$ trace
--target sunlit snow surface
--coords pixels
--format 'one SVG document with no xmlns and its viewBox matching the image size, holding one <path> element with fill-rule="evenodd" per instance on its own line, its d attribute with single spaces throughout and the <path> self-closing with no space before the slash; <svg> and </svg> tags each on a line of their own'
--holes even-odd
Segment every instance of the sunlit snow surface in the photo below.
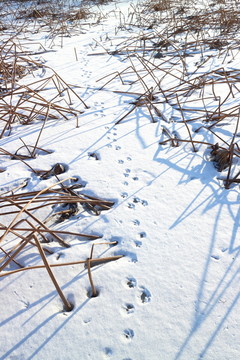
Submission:
<svg viewBox="0 0 240 360">
<path fill-rule="evenodd" d="M 191 143 L 181 143 L 179 147 L 171 147 L 170 142 L 160 145 L 167 137 L 163 132 L 163 127 L 176 132 L 183 139 L 190 139 L 176 100 L 166 103 L 162 93 L 158 90 L 156 104 L 162 118 L 153 111 L 154 123 L 147 106 L 138 106 L 125 117 L 133 107 L 139 95 L 147 91 L 142 82 L 149 88 L 157 89 L 155 81 L 149 74 L 142 81 L 137 81 L 136 68 L 142 77 L 150 63 L 170 71 L 175 77 L 167 74 L 160 86 L 165 90 L 176 87 L 186 65 L 190 84 L 193 77 L 216 70 L 233 71 L 239 76 L 240 50 L 220 51 L 202 46 L 203 53 L 194 50 L 183 62 L 178 58 L 174 66 L 174 48 L 162 58 L 154 58 L 152 50 L 145 54 L 145 68 L 141 61 L 143 54 L 142 50 L 130 57 L 130 50 L 143 47 L 138 37 L 145 35 L 150 46 L 151 35 L 156 42 L 156 33 L 163 34 L 164 24 L 155 30 L 135 25 L 130 15 L 139 6 L 137 2 L 122 1 L 91 9 L 92 13 L 102 12 L 99 23 L 95 15 L 69 30 L 71 36 L 49 36 L 49 28 L 44 26 L 38 29 L 30 22 L 24 31 L 15 36 L 15 42 L 31 53 L 30 57 L 47 68 L 38 68 L 18 81 L 25 85 L 53 76 L 53 69 L 84 101 L 88 108 L 73 95 L 71 108 L 83 112 L 78 119 L 70 115 L 67 120 L 62 117 L 47 120 L 39 141 L 39 147 L 49 150 L 49 154 L 38 152 L 36 158 L 25 161 L 34 169 L 50 169 L 56 162 L 66 165 L 67 172 L 58 176 L 59 181 L 69 177 L 77 177 L 84 194 L 115 202 L 113 207 L 97 216 L 80 207 L 78 213 L 66 221 L 48 224 L 54 229 L 100 235 L 99 240 L 85 241 L 72 236 L 64 239 L 72 246 L 66 249 L 54 241 L 49 244 L 54 253 L 46 256 L 50 264 L 87 260 L 93 243 L 118 242 L 115 246 L 104 245 L 94 246 L 95 257 L 125 255 L 121 259 L 92 268 L 92 276 L 99 296 L 89 298 L 90 285 L 87 270 L 81 265 L 54 268 L 54 273 L 65 295 L 75 307 L 71 312 L 64 311 L 62 303 L 45 269 L 25 271 L 1 278 L 0 317 L 0 360 L 14 360 L 83 360 L 87 359 L 138 360 L 236 360 L 240 357 L 239 328 L 239 256 L 240 248 L 239 225 L 239 183 L 232 184 L 226 191 L 223 179 L 227 177 L 228 168 L 219 173 L 210 160 L 210 150 L 207 145 L 197 144 L 197 152 L 193 152 Z M 43 180 L 24 163 L 1 153 L 0 168 L 6 170 L 0 174 L 1 194 L 9 191 L 27 180 L 27 186 L 18 192 L 42 190 L 58 181 L 53 177 Z M 13 124 L 11 133 L 0 138 L 0 148 L 13 154 L 24 144 L 35 146 L 43 121 L 37 120 L 29 125 Z M 199 110 L 204 109 L 199 88 L 189 93 L 184 103 L 182 86 L 178 88 L 179 100 L 184 108 L 196 109 L 195 119 L 203 115 Z M 229 85 L 223 82 L 215 86 L 217 101 L 213 99 L 211 84 L 205 87 L 206 107 L 211 110 L 229 94 Z M 213 144 L 222 142 L 206 129 L 193 132 L 203 124 L 201 119 L 187 123 L 195 140 Z M 23 266 L 38 265 L 42 262 L 35 247 L 28 245 L 16 258 Z M 229 145 L 238 122 L 236 117 L 231 120 L 227 118 L 222 126 L 211 129 Z M 232 93 L 225 107 L 237 107 L 240 97 L 236 88 L 232 87 Z M 5 215 L 3 206 L 0 210 L 0 223 L 8 226 L 12 219 L 11 215 Z M 43 93 L 50 101 L 57 95 L 51 83 Z M 0 244 L 9 250 L 16 239 L 11 234 Z M 232 173 L 239 171 L 239 157 L 233 161 Z M 49 208 L 43 208 L 39 216 L 43 221 L 49 214 Z M 69 98 L 65 95 L 55 103 L 65 106 Z M 5 42 L 11 36 L 7 30 L 0 35 Z M 10 263 L 5 271 L 17 269 L 17 264 Z M 163 75 L 160 68 L 154 73 L 156 78 Z M 185 111 L 186 121 L 194 114 Z M 239 127 L 234 142 L 239 141 Z M 41 43 L 45 50 L 38 54 Z M 118 74 L 128 68 L 121 78 Z"/>
</svg>

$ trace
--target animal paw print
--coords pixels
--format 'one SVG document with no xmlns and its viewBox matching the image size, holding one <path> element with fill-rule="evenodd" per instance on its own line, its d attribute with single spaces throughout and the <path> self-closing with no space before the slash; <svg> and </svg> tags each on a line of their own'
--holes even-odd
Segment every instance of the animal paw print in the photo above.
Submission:
<svg viewBox="0 0 240 360">
<path fill-rule="evenodd" d="M 133 200 L 134 203 L 140 203 L 144 206 L 147 206 L 148 204 L 149 203 L 145 200 L 141 200 L 140 198 L 136 197 L 134 197 Z"/>
<path fill-rule="evenodd" d="M 105 347 L 104 350 L 104 358 L 106 358 L 106 359 L 111 357 L 113 353 L 113 350 L 111 348 L 107 347 Z"/>
<path fill-rule="evenodd" d="M 143 286 L 140 286 L 139 289 L 139 297 L 142 304 L 145 304 L 150 302 L 151 300 L 151 295 L 150 291 Z"/>
<path fill-rule="evenodd" d="M 123 332 L 123 336 L 128 340 L 132 340 L 134 336 L 134 331 L 132 329 L 128 328 L 129 329 L 125 329 Z"/>
<path fill-rule="evenodd" d="M 129 177 L 129 175 L 131 171 L 131 170 L 127 168 L 126 170 L 125 168 L 125 173 L 123 174 L 125 177 Z"/>
<path fill-rule="evenodd" d="M 134 313 L 135 309 L 134 305 L 129 303 L 127 303 L 123 305 L 123 309 L 125 314 L 129 315 Z"/>
<path fill-rule="evenodd" d="M 136 247 L 140 247 L 139 248 L 142 246 L 142 242 L 140 241 L 135 240 L 134 242 Z"/>
<path fill-rule="evenodd" d="M 137 284 L 137 282 L 135 278 L 131 277 L 130 277 L 128 278 L 127 279 L 127 286 L 130 288 L 135 288 Z"/>
<path fill-rule="evenodd" d="M 133 224 L 136 226 L 139 226 L 140 225 L 140 221 L 138 219 L 134 219 L 136 220 L 133 220 Z"/>
<path fill-rule="evenodd" d="M 135 208 L 135 204 L 131 203 L 128 203 L 127 207 L 128 205 L 128 208 L 133 209 Z"/>
</svg>

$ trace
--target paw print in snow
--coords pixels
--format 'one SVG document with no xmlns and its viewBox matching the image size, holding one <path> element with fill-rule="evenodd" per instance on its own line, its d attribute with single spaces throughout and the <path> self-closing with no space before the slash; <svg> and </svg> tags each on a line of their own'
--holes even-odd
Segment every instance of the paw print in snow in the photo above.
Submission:
<svg viewBox="0 0 240 360">
<path fill-rule="evenodd" d="M 123 333 L 124 337 L 129 340 L 131 340 L 134 336 L 134 331 L 133 330 L 128 328 L 129 329 L 125 329 Z"/>
<path fill-rule="evenodd" d="M 133 223 L 135 226 L 139 226 L 140 225 L 140 221 L 136 219 L 132 221 L 134 222 Z"/>
<path fill-rule="evenodd" d="M 142 246 L 142 242 L 140 241 L 135 240 L 135 242 L 134 242 L 136 247 L 140 247 L 139 248 Z"/>
<path fill-rule="evenodd" d="M 143 304 L 145 304 L 151 301 L 151 294 L 149 290 L 142 286 L 139 288 L 140 292 L 140 299 Z"/>
<path fill-rule="evenodd" d="M 104 358 L 108 358 L 111 357 L 111 356 L 113 353 L 112 349 L 108 347 L 107 347 L 105 348 L 104 349 L 104 356 L 105 354 Z"/>
<path fill-rule="evenodd" d="M 135 278 L 128 278 L 127 281 L 127 286 L 130 288 L 135 288 L 137 284 L 137 282 Z"/>
<path fill-rule="evenodd" d="M 132 203 L 128 203 L 128 208 L 133 209 L 135 208 L 135 205 Z"/>
<path fill-rule="evenodd" d="M 135 308 L 133 304 L 125 304 L 123 307 L 123 308 L 127 314 L 128 315 L 133 314 L 135 310 Z"/>
</svg>

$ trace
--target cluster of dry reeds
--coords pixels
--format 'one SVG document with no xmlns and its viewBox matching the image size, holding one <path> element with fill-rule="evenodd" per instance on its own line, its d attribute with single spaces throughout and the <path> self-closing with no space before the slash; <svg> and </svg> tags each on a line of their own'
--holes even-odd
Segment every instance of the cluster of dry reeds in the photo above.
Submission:
<svg viewBox="0 0 240 360">
<path fill-rule="evenodd" d="M 93 6 L 106 4 L 113 0 L 100 0 L 96 1 L 86 0 L 58 0 L 54 1 L 38 0 L 25 0 L 21 1 L 17 0 L 12 1 L 2 0 L 0 7 L 0 14 L 8 20 L 0 23 L 0 29 L 4 30 L 8 30 L 9 33 L 22 34 L 32 31 L 34 33 L 40 32 L 45 32 L 51 41 L 50 46 L 52 47 L 56 45 L 55 40 L 63 46 L 64 39 L 82 31 L 82 25 L 91 25 L 95 23 L 99 23 L 102 17 L 101 11 L 92 11 Z"/>
<path fill-rule="evenodd" d="M 65 166 L 59 162 L 50 169 L 33 169 L 26 160 L 33 158 L 38 154 L 51 152 L 40 147 L 41 137 L 48 120 L 74 119 L 77 127 L 79 115 L 84 111 L 75 109 L 80 104 L 85 110 L 88 106 L 79 95 L 79 87 L 69 84 L 53 69 L 46 66 L 40 55 L 48 51 L 42 44 L 36 44 L 39 49 L 35 52 L 28 50 L 26 33 L 46 30 L 51 41 L 50 48 L 54 45 L 54 40 L 59 37 L 63 46 L 63 36 L 71 36 L 74 30 L 82 21 L 87 19 L 89 11 L 86 5 L 72 9 L 62 2 L 57 2 L 63 12 L 56 8 L 56 2 L 37 1 L 4 2 L 4 6 L 0 6 L 0 13 L 6 17 L 6 22 L 0 24 L 4 39 L 0 45 L 0 139 L 10 135 L 15 124 L 30 125 L 37 122 L 41 124 L 40 131 L 34 144 L 26 144 L 19 133 L 19 137 L 23 145 L 12 153 L 1 146 L 0 155 L 6 157 L 20 161 L 41 179 L 56 178 L 56 183 L 39 191 L 23 191 L 28 184 L 28 180 L 6 192 L 0 193 L 0 277 L 5 276 L 32 269 L 45 268 L 62 300 L 67 311 L 72 310 L 72 305 L 63 293 L 52 271 L 52 267 L 84 264 L 87 270 L 91 287 L 91 296 L 97 296 L 97 291 L 92 280 L 91 267 L 118 259 L 122 256 L 114 256 L 93 258 L 94 245 L 116 245 L 116 242 L 105 242 L 92 245 L 89 258 L 72 262 L 49 264 L 47 256 L 54 253 L 52 245 L 56 240 L 62 247 L 70 247 L 70 243 L 65 239 L 72 237 L 89 241 L 99 239 L 100 235 L 95 235 L 54 229 L 55 225 L 77 217 L 80 211 L 86 211 L 94 215 L 100 215 L 101 211 L 110 209 L 115 203 L 84 194 L 77 190 L 82 184 L 66 185 L 67 181 L 76 179 L 59 180 L 58 176 L 66 171 Z M 37 265 L 21 264 L 21 255 L 26 249 L 34 247 L 42 260 L 43 265 Z M 9 265 L 15 265 L 17 268 L 6 271 Z M 39 61 L 33 60 L 33 55 L 39 55 Z M 37 75 L 39 79 L 33 79 Z M 0 172 L 6 171 L 0 168 Z"/>
<path fill-rule="evenodd" d="M 77 87 L 66 83 L 54 70 L 46 66 L 40 54 L 43 54 L 56 45 L 55 40 L 60 38 L 60 45 L 63 46 L 63 41 L 64 37 L 71 37 L 77 32 L 81 32 L 81 26 L 91 13 L 94 22 L 99 22 L 102 13 L 94 14 L 90 11 L 91 1 L 86 1 L 82 3 L 77 1 L 61 1 L 53 2 L 24 0 L 24 1 L 4 2 L 0 8 L 0 14 L 6 21 L 0 25 L 3 35 L 3 40 L 0 46 L 0 94 L 1 98 L 0 111 L 0 138 L 10 134 L 14 123 L 29 124 L 35 120 L 39 119 L 45 122 L 49 119 L 55 119 L 62 118 L 67 119 L 72 116 L 76 118 L 76 124 L 78 127 L 78 117 L 81 112 L 73 109 L 73 99 L 78 100 L 86 108 L 88 107 L 84 101 L 79 97 Z M 37 44 L 38 50 L 34 52 L 28 50 L 27 40 L 31 33 L 35 33 L 40 31 L 47 33 L 47 37 L 49 41 L 47 50 L 42 44 Z M 29 75 L 35 76 L 36 71 L 41 72 L 40 76 L 42 80 L 26 82 L 20 80 Z M 39 55 L 39 61 L 33 60 L 33 55 Z M 51 97 L 48 96 L 47 90 L 51 90 Z M 26 41 L 22 40 L 21 36 L 26 37 Z M 45 73 L 49 74 L 48 78 Z"/>
<path fill-rule="evenodd" d="M 65 306 L 66 310 L 70 311 L 72 306 L 64 295 L 53 273 L 52 268 L 54 267 L 83 264 L 87 268 L 92 291 L 91 296 L 97 296 L 97 292 L 92 279 L 91 270 L 92 266 L 116 260 L 123 256 L 114 256 L 97 258 L 93 258 L 93 245 L 88 259 L 71 262 L 59 263 L 51 265 L 48 261 L 46 255 L 53 254 L 51 247 L 45 247 L 56 240 L 62 247 L 70 247 L 70 244 L 64 239 L 71 237 L 92 241 L 99 238 L 99 235 L 95 235 L 54 229 L 52 225 L 46 225 L 50 222 L 54 224 L 65 221 L 72 217 L 77 216 L 80 207 L 86 208 L 93 213 L 98 214 L 103 210 L 109 210 L 114 204 L 113 202 L 104 200 L 83 194 L 78 192 L 76 185 L 69 186 L 64 183 L 70 179 L 65 179 L 40 191 L 24 192 L 17 193 L 18 190 L 27 185 L 24 183 L 17 188 L 0 195 L 0 231 L 2 234 L 0 240 L 3 244 L 0 248 L 1 252 L 0 267 L 0 277 L 28 270 L 41 268 L 45 267 Z M 35 246 L 44 264 L 43 265 L 29 266 L 25 266 L 17 259 L 27 246 Z M 46 208 L 50 209 L 50 215 L 41 220 L 41 211 Z M 17 269 L 2 272 L 11 262 L 15 263 Z M 100 243 L 94 245 L 117 245 L 116 242 Z M 10 244 L 6 240 L 12 235 L 15 240 L 11 239 Z M 52 213 L 54 207 L 62 208 Z M 6 225 L 6 219 L 8 219 L 8 223 Z"/>
<path fill-rule="evenodd" d="M 27 144 L 19 137 L 23 145 L 12 154 L 1 148 L 0 155 L 7 155 L 22 161 L 27 158 L 34 158 L 39 150 L 48 154 L 48 150 L 40 148 L 41 136 L 48 120 L 74 119 L 77 127 L 79 126 L 79 116 L 88 106 L 80 96 L 81 87 L 67 83 L 54 69 L 48 67 L 41 56 L 53 47 L 59 39 L 62 47 L 64 37 L 73 35 L 81 30 L 82 23 L 86 21 L 90 13 L 91 1 L 80 3 L 76 0 L 70 1 L 61 1 L 53 2 L 25 0 L 21 1 L 3 2 L 0 7 L 0 13 L 5 20 L 1 26 L 3 33 L 3 40 L 0 47 L 0 139 L 10 135 L 15 124 L 29 125 L 35 122 L 40 122 L 41 128 L 34 144 Z M 42 43 L 29 42 L 30 33 L 46 32 L 49 41 L 47 49 Z M 93 21 L 99 22 L 100 11 L 95 17 Z M 37 55 L 39 60 L 32 59 Z M 79 105 L 83 107 L 79 111 Z M 36 51 L 31 50 L 36 47 Z M 4 172 L 3 167 L 0 171 Z"/>
<path fill-rule="evenodd" d="M 160 140 L 161 145 L 169 143 L 173 146 L 178 146 L 182 143 L 190 143 L 194 152 L 202 145 L 206 145 L 210 150 L 210 158 L 219 172 L 228 169 L 227 177 L 224 182 L 227 189 L 234 183 L 240 183 L 239 171 L 237 170 L 240 154 L 240 149 L 238 144 L 240 107 L 239 102 L 239 81 L 240 69 L 236 65 L 235 59 L 239 54 L 239 40 L 235 37 L 240 25 L 236 15 L 240 13 L 236 1 L 230 1 L 226 7 L 213 3 L 214 11 L 204 9 L 191 10 L 191 1 L 181 2 L 150 0 L 144 3 L 143 7 L 137 6 L 121 24 L 121 28 L 130 29 L 135 26 L 144 26 L 145 30 L 140 35 L 130 36 L 111 50 L 105 47 L 103 53 L 107 53 L 112 56 L 117 55 L 127 60 L 130 65 L 123 70 L 106 75 L 98 80 L 101 84 L 100 89 L 109 87 L 113 90 L 117 80 L 121 81 L 122 89 L 115 92 L 134 98 L 129 104 L 129 111 L 118 119 L 116 124 L 120 123 L 140 107 L 146 109 L 152 122 L 160 120 L 165 123 L 163 127 L 163 136 L 168 138 Z M 189 138 L 184 139 L 170 129 L 173 122 L 183 123 Z M 174 119 L 165 115 L 161 108 L 164 103 L 171 107 L 174 114 Z M 228 125 L 233 127 L 230 139 L 225 139 L 222 133 L 229 134 Z M 130 86 L 138 90 L 124 91 L 124 86 Z M 212 66 L 216 58 L 219 66 Z M 192 60 L 195 56 L 196 60 L 194 67 Z M 231 62 L 234 66 L 226 70 Z M 202 134 L 203 140 L 199 139 Z"/>
<path fill-rule="evenodd" d="M 25 48 L 24 44 L 19 43 L 18 39 L 10 38 L 0 44 L 0 94 L 1 98 L 0 105 L 0 139 L 10 135 L 15 124 L 29 125 L 37 121 L 41 123 L 41 129 L 37 138 L 35 144 L 26 144 L 22 141 L 23 145 L 20 149 L 16 149 L 15 154 L 11 154 L 1 148 L 0 153 L 3 155 L 9 155 L 15 159 L 34 158 L 39 148 L 40 139 L 46 123 L 50 118 L 56 120 L 74 118 L 78 127 L 79 115 L 84 111 L 74 109 L 74 103 L 82 104 L 83 109 L 88 107 L 78 93 L 79 89 L 75 86 L 69 84 L 60 77 L 53 69 L 49 68 L 40 61 L 38 62 L 32 59 L 31 55 Z M 32 80 L 38 70 L 40 73 L 40 80 Z M 45 48 L 41 46 L 39 52 L 46 52 Z M 41 151 L 48 153 L 47 150 L 41 149 Z M 27 75 L 29 80 L 24 80 Z M 22 139 L 20 133 L 18 138 Z"/>
<path fill-rule="evenodd" d="M 130 36 L 114 47 L 104 48 L 99 53 L 122 57 L 129 64 L 125 69 L 101 77 L 99 90 L 117 82 L 121 84 L 123 90 L 114 91 L 126 95 L 132 99 L 129 103 L 129 110 L 115 121 L 119 124 L 127 119 L 129 115 L 140 108 L 146 110 L 152 122 L 161 121 L 163 133 L 160 145 L 169 144 L 175 148 L 184 143 L 189 143 L 195 153 L 201 145 L 210 148 L 210 159 L 219 171 L 227 170 L 225 188 L 240 182 L 240 172 L 237 168 L 240 155 L 240 149 L 238 144 L 240 108 L 239 103 L 239 82 L 240 70 L 234 61 L 239 55 L 239 41 L 236 36 L 240 26 L 238 19 L 240 14 L 237 1 L 220 0 L 212 3 L 210 9 L 205 7 L 196 7 L 192 0 L 148 0 L 140 4 L 131 5 L 127 16 L 118 11 L 120 22 L 116 32 L 123 30 L 129 31 Z M 119 259 L 121 256 L 93 258 L 93 245 L 88 259 L 67 263 L 49 264 L 46 255 L 52 253 L 49 241 L 53 239 L 66 248 L 71 245 L 64 238 L 71 236 L 93 241 L 100 236 L 59 230 L 47 225 L 50 221 L 54 224 L 65 221 L 77 215 L 81 207 L 95 215 L 112 207 L 112 202 L 88 196 L 78 191 L 74 185 L 69 186 L 65 184 L 66 180 L 59 181 L 58 175 L 65 171 L 63 164 L 55 164 L 51 169 L 35 170 L 25 160 L 36 156 L 37 152 L 49 152 L 40 147 L 41 135 L 48 120 L 75 118 L 78 127 L 78 118 L 82 111 L 74 109 L 74 103 L 82 104 L 83 109 L 89 107 L 79 95 L 77 87 L 69 84 L 52 69 L 48 68 L 41 60 L 37 61 L 32 58 L 33 53 L 28 51 L 23 39 L 27 37 L 27 32 L 47 31 L 51 49 L 60 41 L 60 46 L 64 45 L 64 37 L 72 35 L 81 29 L 83 22 L 87 23 L 90 13 L 97 24 L 105 14 L 100 12 L 95 15 L 91 13 L 92 2 L 88 0 L 82 2 L 82 6 L 71 7 L 61 1 L 54 2 L 21 0 L 17 2 L 1 2 L 0 12 L 5 21 L 1 20 L 0 27 L 4 39 L 0 46 L 0 138 L 10 135 L 15 124 L 29 125 L 38 120 L 42 124 L 35 144 L 26 144 L 19 135 L 23 145 L 13 153 L 0 147 L 0 156 L 9 156 L 22 162 L 43 179 L 53 176 L 57 179 L 57 183 L 40 191 L 24 192 L 25 183 L 16 188 L 0 195 L 0 206 L 2 219 L 0 223 L 2 256 L 0 262 L 0 277 L 18 272 L 42 267 L 46 268 L 67 310 L 71 310 L 72 306 L 64 295 L 52 271 L 52 267 L 82 264 L 87 268 L 93 296 L 97 295 L 90 268 L 97 264 Z M 23 266 L 18 258 L 23 250 L 30 245 L 36 248 L 44 265 L 32 266 Z M 183 124 L 187 138 L 183 138 L 171 128 L 173 123 Z M 173 109 L 174 118 L 168 117 L 162 109 L 162 104 L 166 104 Z M 6 272 L 1 272 L 13 263 L 19 268 Z M 233 124 L 231 134 L 226 140 L 222 134 L 229 133 L 228 124 Z M 49 214 L 44 220 L 41 213 L 46 208 L 51 210 Z M 30 78 L 37 72 L 42 74 L 39 80 Z M 36 54 L 42 54 L 47 50 L 41 45 Z M 124 91 L 124 85 L 132 86 L 131 91 Z M 220 66 L 210 66 L 216 58 Z M 97 4 L 105 4 L 108 0 L 99 0 Z M 137 35 L 132 35 L 132 29 L 138 29 Z M 228 63 L 232 63 L 232 67 L 226 70 Z M 62 7 L 56 11 L 56 3 Z M 193 68 L 193 61 L 188 61 L 197 58 Z M 99 244 L 112 245 L 116 243 L 104 243 Z M 223 97 L 221 89 L 225 92 Z"/>
</svg>

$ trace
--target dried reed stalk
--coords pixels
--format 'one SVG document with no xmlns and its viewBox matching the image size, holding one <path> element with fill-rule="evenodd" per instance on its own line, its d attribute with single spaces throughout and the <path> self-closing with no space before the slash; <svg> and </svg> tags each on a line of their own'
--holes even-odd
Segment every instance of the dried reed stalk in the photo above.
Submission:
<svg viewBox="0 0 240 360">
<path fill-rule="evenodd" d="M 35 235 L 33 235 L 37 248 L 38 246 L 39 253 L 43 261 L 45 267 L 56 289 L 59 295 L 62 300 L 67 311 L 71 311 L 73 307 L 64 295 L 50 267 L 44 252 L 42 248 L 40 243 Z"/>
<path fill-rule="evenodd" d="M 124 257 L 124 255 L 115 255 L 117 256 L 112 256 L 101 258 L 96 258 L 90 259 L 90 263 L 91 267 L 98 265 L 103 264 L 110 262 L 115 261 Z M 23 271 L 37 269 L 42 269 L 46 267 L 43 265 L 37 265 L 35 266 L 30 266 L 13 270 L 2 273 L 0 273 L 0 277 L 3 277 L 21 272 Z M 77 261 L 62 263 L 53 264 L 49 264 L 50 267 L 59 267 L 66 266 L 81 265 L 81 264 L 85 265 L 86 268 L 87 266 L 87 261 L 89 260 L 80 260 L 82 261 Z"/>
</svg>

